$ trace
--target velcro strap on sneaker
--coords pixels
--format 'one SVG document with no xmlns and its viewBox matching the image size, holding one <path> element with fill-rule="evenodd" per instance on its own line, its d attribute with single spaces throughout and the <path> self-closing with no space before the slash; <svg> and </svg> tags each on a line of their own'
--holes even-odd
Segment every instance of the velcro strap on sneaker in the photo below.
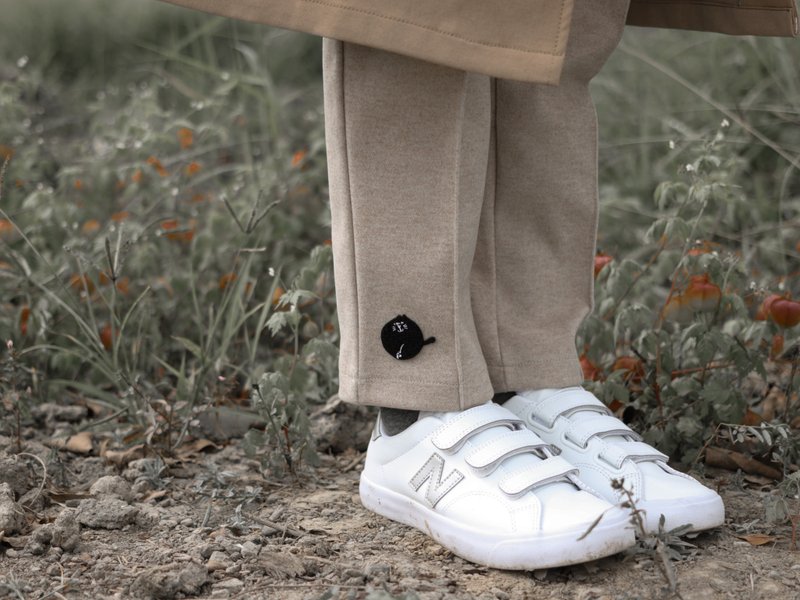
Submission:
<svg viewBox="0 0 800 600">
<path fill-rule="evenodd" d="M 494 471 L 502 461 L 509 457 L 550 447 L 550 445 L 545 442 L 534 433 L 527 429 L 520 429 L 500 435 L 470 451 L 465 458 L 466 462 L 484 476 Z"/>
<path fill-rule="evenodd" d="M 552 428 L 558 416 L 572 411 L 578 409 L 589 409 L 597 411 L 600 413 L 610 414 L 609 409 L 597 398 L 592 393 L 582 389 L 566 389 L 548 397 L 536 406 L 534 410 L 535 418 L 545 424 L 548 428 Z"/>
<path fill-rule="evenodd" d="M 432 443 L 442 451 L 455 451 L 471 436 L 494 426 L 507 426 L 511 429 L 516 429 L 524 427 L 524 422 L 517 418 L 511 413 L 497 404 L 491 402 L 461 412 L 450 421 L 442 426 L 432 437 Z"/>
<path fill-rule="evenodd" d="M 597 435 L 625 435 L 630 436 L 637 440 L 641 440 L 640 436 L 627 426 L 620 420 L 612 416 L 602 415 L 598 415 L 585 418 L 571 423 L 569 428 L 565 432 L 567 438 L 577 445 L 585 448 L 590 438 Z"/>
<path fill-rule="evenodd" d="M 635 461 L 658 460 L 667 461 L 669 457 L 644 442 L 636 441 L 628 441 L 624 442 L 616 442 L 607 444 L 599 454 L 599 458 L 603 460 L 615 468 L 620 470 L 624 461 L 629 458 Z"/>
<path fill-rule="evenodd" d="M 578 474 L 578 468 L 559 456 L 548 458 L 529 467 L 511 472 L 499 482 L 500 489 L 505 493 L 511 496 L 516 496 L 534 488 L 554 482 L 560 479 L 570 481 L 568 476 Z"/>
</svg>

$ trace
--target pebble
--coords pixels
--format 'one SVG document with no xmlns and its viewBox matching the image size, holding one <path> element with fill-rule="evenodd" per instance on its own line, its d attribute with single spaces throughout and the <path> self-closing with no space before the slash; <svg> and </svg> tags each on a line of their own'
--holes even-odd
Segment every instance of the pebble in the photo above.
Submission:
<svg viewBox="0 0 800 600">
<path fill-rule="evenodd" d="M 373 578 L 385 579 L 389 577 L 391 570 L 390 565 L 383 563 L 374 563 L 367 566 L 365 570 L 365 573 L 368 577 Z"/>
<path fill-rule="evenodd" d="M 196 563 L 187 563 L 181 564 L 171 563 L 166 565 L 151 568 L 138 575 L 130 587 L 130 595 L 137 598 L 153 598 L 170 599 L 175 597 L 179 594 L 190 595 L 196 595 L 209 578 L 205 567 Z"/>
<path fill-rule="evenodd" d="M 212 589 L 222 589 L 234 592 L 238 591 L 244 587 L 244 583 L 240 579 L 234 578 L 230 578 L 213 584 Z"/>
<path fill-rule="evenodd" d="M 116 497 L 124 501 L 129 502 L 132 498 L 131 486 L 126 480 L 119 476 L 115 475 L 111 476 L 105 476 L 101 477 L 94 482 L 90 488 L 90 492 L 93 496 Z"/>
<path fill-rule="evenodd" d="M 138 509 L 117 498 L 109 497 L 97 499 L 85 499 L 80 502 L 77 511 L 77 521 L 84 526 L 95 529 L 121 529 L 135 521 Z"/>
<path fill-rule="evenodd" d="M 161 518 L 161 513 L 158 508 L 144 504 L 140 504 L 135 520 L 136 525 L 146 529 L 154 526 L 160 522 Z"/>
<path fill-rule="evenodd" d="M 241 544 L 240 550 L 241 554 L 244 559 L 248 559 L 256 557 L 259 553 L 260 547 L 251 541 L 249 540 Z"/>
<path fill-rule="evenodd" d="M 215 549 L 211 554 L 206 564 L 208 571 L 224 570 L 231 566 L 231 562 L 229 558 L 225 553 Z"/>
<path fill-rule="evenodd" d="M 6 534 L 11 534 L 21 530 L 25 523 L 23 510 L 15 501 L 14 492 L 9 484 L 4 482 L 0 484 L 0 531 L 5 531 Z"/>
</svg>

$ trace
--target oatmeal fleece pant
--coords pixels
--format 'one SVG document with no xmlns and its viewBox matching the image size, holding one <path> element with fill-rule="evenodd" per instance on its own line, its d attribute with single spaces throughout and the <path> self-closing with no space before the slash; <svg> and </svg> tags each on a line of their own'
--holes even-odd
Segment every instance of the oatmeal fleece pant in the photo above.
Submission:
<svg viewBox="0 0 800 600">
<path fill-rule="evenodd" d="M 596 117 L 588 86 L 621 39 L 629 0 L 577 0 L 562 78 L 558 86 L 525 83 L 457 70 L 395 54 L 327 38 L 323 40 L 324 101 L 336 296 L 340 329 L 340 398 L 350 402 L 402 409 L 452 411 L 483 404 L 497 392 L 582 384 L 583 378 L 575 342 L 578 326 L 594 306 L 594 263 L 598 218 Z"/>
</svg>

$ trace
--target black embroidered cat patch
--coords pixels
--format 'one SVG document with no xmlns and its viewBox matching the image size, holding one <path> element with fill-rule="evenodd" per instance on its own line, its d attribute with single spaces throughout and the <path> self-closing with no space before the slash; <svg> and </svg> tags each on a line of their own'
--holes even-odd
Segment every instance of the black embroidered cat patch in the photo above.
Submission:
<svg viewBox="0 0 800 600">
<path fill-rule="evenodd" d="M 425 339 L 418 324 L 405 315 L 398 315 L 383 326 L 381 333 L 381 342 L 388 353 L 398 360 L 405 360 L 413 358 L 421 351 L 423 346 L 435 342 L 435 336 Z"/>
</svg>

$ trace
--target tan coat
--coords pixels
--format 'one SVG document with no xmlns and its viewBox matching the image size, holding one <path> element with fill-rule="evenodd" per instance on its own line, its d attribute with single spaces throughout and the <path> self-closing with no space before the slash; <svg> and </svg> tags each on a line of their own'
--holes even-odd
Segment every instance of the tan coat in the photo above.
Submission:
<svg viewBox="0 0 800 600">
<path fill-rule="evenodd" d="M 574 0 L 192 0 L 166 0 L 173 3 L 213 13 L 374 47 L 457 68 L 509 79 L 555 84 L 559 81 L 570 27 Z M 633 25 L 701 30 L 740 35 L 765 35 L 788 36 L 798 35 L 798 15 L 795 0 L 631 0 L 627 23 Z"/>
</svg>

